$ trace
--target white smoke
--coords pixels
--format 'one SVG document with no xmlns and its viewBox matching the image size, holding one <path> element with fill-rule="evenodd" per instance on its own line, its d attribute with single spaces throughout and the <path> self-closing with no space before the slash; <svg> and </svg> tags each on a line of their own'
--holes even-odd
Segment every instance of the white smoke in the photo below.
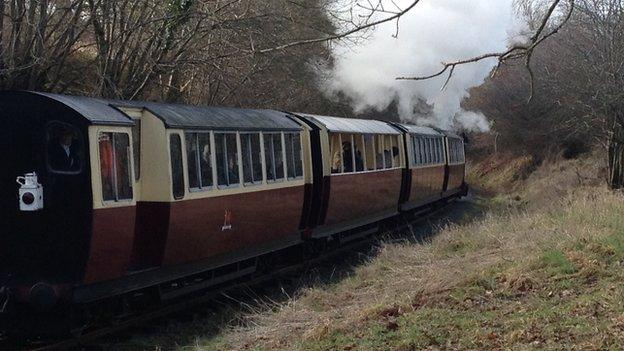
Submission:
<svg viewBox="0 0 624 351">
<path fill-rule="evenodd" d="M 497 63 L 495 59 L 457 67 L 446 89 L 441 91 L 447 75 L 424 81 L 396 81 L 395 77 L 428 75 L 441 69 L 441 62 L 449 62 L 504 50 L 513 34 L 519 31 L 512 0 L 423 0 L 400 20 L 398 38 L 392 38 L 396 31 L 396 21 L 378 26 L 369 39 L 361 45 L 353 47 L 338 46 L 334 48 L 335 64 L 324 87 L 328 95 L 333 96 L 340 92 L 352 101 L 353 107 L 358 113 L 371 109 L 382 111 L 396 100 L 401 121 L 435 126 L 445 129 L 489 130 L 490 124 L 482 113 L 462 110 L 460 103 L 467 96 L 470 88 L 481 85 Z M 407 6 L 412 0 L 394 0 L 400 6 Z"/>
</svg>

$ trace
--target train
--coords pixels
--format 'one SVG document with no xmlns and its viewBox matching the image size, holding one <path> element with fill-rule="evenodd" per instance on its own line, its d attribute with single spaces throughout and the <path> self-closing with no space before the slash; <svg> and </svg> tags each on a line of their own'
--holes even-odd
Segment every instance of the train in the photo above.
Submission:
<svg viewBox="0 0 624 351">
<path fill-rule="evenodd" d="M 0 319 L 0 331 L 7 333 L 84 325 L 93 314 L 111 312 L 138 295 L 163 303 L 258 271 L 262 259 L 299 246 L 322 247 L 328 243 L 344 242 L 376 230 L 382 221 L 467 195 L 465 151 L 463 138 L 452 133 L 428 127 L 373 120 L 333 117 L 273 110 L 231 108 L 116 100 L 25 91 L 0 91 L 0 110 L 3 126 L 0 130 Z"/>
</svg>

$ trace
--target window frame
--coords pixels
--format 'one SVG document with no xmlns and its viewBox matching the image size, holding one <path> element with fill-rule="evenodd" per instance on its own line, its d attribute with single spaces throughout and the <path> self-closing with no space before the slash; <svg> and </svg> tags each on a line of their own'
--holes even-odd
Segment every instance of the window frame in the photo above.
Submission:
<svg viewBox="0 0 624 351">
<path fill-rule="evenodd" d="M 83 173 L 87 167 L 88 150 L 87 149 L 87 142 L 84 137 L 84 133 L 75 125 L 65 122 L 57 120 L 52 120 L 45 124 L 45 166 L 47 171 L 52 174 L 61 175 L 78 175 Z M 82 150 L 82 154 L 78 155 L 80 159 L 80 168 L 76 171 L 60 171 L 54 170 L 51 165 L 49 156 L 50 148 L 49 129 L 55 125 L 65 127 L 70 129 L 78 134 L 77 139 L 80 143 Z M 99 135 L 99 130 L 96 135 Z"/>
<path fill-rule="evenodd" d="M 285 178 L 289 181 L 301 180 L 304 176 L 303 157 L 302 139 L 301 132 L 283 132 L 283 137 L 285 145 L 284 151 L 286 159 L 285 166 L 286 166 L 285 173 Z M 294 177 L 289 177 L 290 168 L 288 164 L 288 153 L 287 144 L 288 136 L 290 136 L 291 145 L 290 146 L 292 150 L 292 159 L 291 161 L 294 169 L 293 170 Z M 301 175 L 297 175 L 297 164 L 295 154 L 295 139 L 299 139 L 299 156 L 301 172 Z"/>
<path fill-rule="evenodd" d="M 187 175 L 186 173 L 184 161 L 186 144 L 185 146 L 183 135 L 184 132 L 176 132 L 169 132 L 167 136 L 167 141 L 169 164 L 169 171 L 171 176 L 170 180 L 170 194 L 174 200 L 183 200 L 186 196 L 186 179 Z M 173 170 L 174 165 L 172 149 L 172 145 L 173 137 L 177 137 L 180 142 L 180 154 L 181 178 L 182 183 L 180 188 L 182 189 L 182 195 L 176 195 L 176 189 L 174 183 L 174 178 L 175 176 Z"/>
<path fill-rule="evenodd" d="M 413 155 L 412 166 L 420 168 L 426 167 L 437 166 L 446 164 L 446 158 L 444 137 L 436 135 L 410 134 L 412 141 L 412 153 Z M 452 151 L 452 143 L 449 141 L 449 153 L 453 158 Z"/>
<path fill-rule="evenodd" d="M 140 118 L 136 118 L 132 120 L 134 121 L 135 125 L 131 127 L 132 141 L 133 164 L 134 172 L 134 181 L 139 182 L 141 178 L 141 151 L 142 147 L 141 145 L 142 125 L 142 121 Z"/>
<path fill-rule="evenodd" d="M 241 145 L 238 131 L 213 131 L 214 139 L 214 144 L 213 142 L 215 159 L 216 180 L 214 177 L 213 182 L 217 189 L 227 189 L 238 188 L 242 187 L 244 180 L 241 176 L 242 176 L 242 162 Z M 218 170 L 217 153 L 216 145 L 217 143 L 217 135 L 221 135 L 221 134 L 225 135 L 232 134 L 235 136 L 235 140 L 237 147 L 237 161 L 238 183 L 231 184 L 229 178 L 229 174 L 226 174 L 228 185 L 223 185 L 219 184 Z M 227 143 L 227 137 L 224 137 L 224 150 L 225 154 L 224 161 L 226 162 L 228 161 L 227 156 L 228 152 Z M 226 168 L 228 167 L 226 164 Z"/>
<path fill-rule="evenodd" d="M 97 148 L 97 164 L 94 166 L 97 168 L 99 176 L 99 189 L 102 203 L 105 205 L 124 204 L 130 204 L 134 202 L 136 194 L 135 189 L 136 182 L 134 172 L 134 152 L 132 135 L 132 131 L 109 129 L 97 129 L 95 132 L 95 141 Z M 117 184 L 117 165 L 115 161 L 113 161 L 113 169 L 112 173 L 113 179 L 113 191 L 115 199 L 111 200 L 106 200 L 104 194 L 104 184 L 102 178 L 103 175 L 101 166 L 102 156 L 100 149 L 100 135 L 109 133 L 113 135 L 113 139 L 111 141 L 113 156 L 113 160 L 116 160 L 115 142 L 114 135 L 117 134 L 124 134 L 128 136 L 128 147 L 130 151 L 128 158 L 129 165 L 128 166 L 129 186 L 130 184 L 131 197 L 122 199 L 119 198 L 119 192 Z"/>
<path fill-rule="evenodd" d="M 215 189 L 215 177 L 214 173 L 215 157 L 213 131 L 193 130 L 184 130 L 184 155 L 186 159 L 186 167 L 185 174 L 187 178 L 187 182 L 186 186 L 189 192 L 192 193 L 211 191 Z M 200 134 L 208 134 L 208 144 L 210 147 L 210 161 L 212 165 L 210 172 L 210 177 L 212 180 L 212 185 L 207 186 L 203 186 L 201 162 L 201 154 L 199 148 L 197 149 L 197 153 L 195 157 L 196 167 L 197 172 L 196 176 L 199 187 L 191 187 L 189 174 L 190 170 L 189 163 L 188 145 L 189 139 L 186 137 L 191 134 L 195 136 L 195 141 L 198 148 L 199 146 L 199 138 Z"/>
<path fill-rule="evenodd" d="M 368 133 L 345 133 L 328 131 L 329 156 L 327 156 L 329 165 L 329 176 L 361 174 L 399 169 L 403 168 L 403 162 L 404 158 L 401 147 L 402 134 Z M 351 154 L 353 167 L 353 171 L 349 172 L 345 172 L 344 161 L 342 146 L 343 140 L 348 140 L 351 144 Z M 333 159 L 335 151 L 332 143 L 337 140 L 340 150 L 340 160 L 341 170 L 337 172 L 332 171 Z M 362 156 L 363 170 L 357 172 L 356 152 L 356 145 Z M 389 151 L 390 165 L 386 168 L 386 155 L 384 151 Z M 394 157 L 392 147 L 398 148 L 398 154 Z M 386 143 L 391 148 L 386 150 Z M 367 137 L 370 137 L 370 142 L 367 142 Z M 372 166 L 369 161 L 370 157 L 372 161 Z M 369 151 L 372 151 L 372 155 L 369 155 Z M 380 160 L 376 159 L 380 154 Z M 373 166 L 373 170 L 368 168 Z M 358 144 L 357 140 L 361 141 Z"/>
<path fill-rule="evenodd" d="M 465 156 L 464 145 L 463 140 L 459 138 L 450 137 L 448 138 L 449 150 L 449 165 L 459 165 L 465 163 Z"/>
<path fill-rule="evenodd" d="M 261 185 L 264 183 L 265 177 L 263 169 L 265 166 L 263 160 L 263 156 L 264 152 L 262 150 L 264 146 L 263 141 L 262 134 L 264 133 L 257 131 L 242 131 L 238 132 L 238 136 L 240 144 L 240 149 L 241 151 L 239 157 L 240 161 L 239 163 L 242 168 L 242 176 L 241 180 L 244 187 L 251 187 Z M 258 135 L 258 141 L 260 150 L 259 159 L 261 170 L 261 180 L 256 180 L 254 176 L 253 158 L 253 154 L 251 138 L 252 134 Z M 245 177 L 243 152 L 247 152 L 243 150 L 243 136 L 249 136 L 249 163 L 251 175 L 253 182 L 246 182 Z"/>
</svg>

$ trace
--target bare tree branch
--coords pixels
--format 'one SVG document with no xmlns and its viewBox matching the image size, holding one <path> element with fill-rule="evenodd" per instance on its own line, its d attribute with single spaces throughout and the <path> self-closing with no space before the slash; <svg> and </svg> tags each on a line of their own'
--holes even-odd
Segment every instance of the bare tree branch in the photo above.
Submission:
<svg viewBox="0 0 624 351">
<path fill-rule="evenodd" d="M 390 22 L 394 20 L 398 20 L 416 6 L 421 0 L 415 0 L 408 6 L 405 9 L 394 12 L 384 10 L 375 6 L 368 8 L 371 12 L 369 16 L 371 16 L 375 13 L 391 13 L 391 16 L 369 23 L 365 20 L 365 24 L 357 25 L 353 28 L 344 32 L 319 38 L 308 39 L 296 41 L 281 45 L 269 48 L 254 50 L 251 52 L 262 54 L 287 49 L 296 46 L 311 44 L 315 43 L 328 42 L 345 38 L 357 33 L 384 23 Z"/>
<path fill-rule="evenodd" d="M 531 91 L 529 101 L 531 100 L 534 94 L 534 82 L 533 84 L 534 74 L 530 66 L 534 50 L 545 40 L 554 35 L 569 21 L 575 8 L 575 0 L 567 0 L 568 8 L 565 16 L 552 30 L 545 34 L 543 33 L 556 10 L 562 2 L 562 0 L 553 0 L 548 10 L 542 19 L 538 28 L 530 39 L 528 43 L 521 45 L 515 45 L 502 52 L 489 53 L 470 58 L 447 63 L 442 62 L 443 68 L 435 73 L 423 76 L 407 77 L 398 77 L 397 80 L 408 80 L 419 81 L 431 79 L 440 76 L 449 70 L 449 74 L 442 88 L 443 91 L 448 85 L 457 66 L 474 63 L 487 59 L 497 58 L 499 66 L 513 60 L 525 58 L 525 66 L 530 76 Z"/>
</svg>

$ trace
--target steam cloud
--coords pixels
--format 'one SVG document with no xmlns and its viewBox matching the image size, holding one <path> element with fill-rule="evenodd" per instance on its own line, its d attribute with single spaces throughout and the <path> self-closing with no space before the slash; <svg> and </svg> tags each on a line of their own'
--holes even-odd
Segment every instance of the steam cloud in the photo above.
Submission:
<svg viewBox="0 0 624 351">
<path fill-rule="evenodd" d="M 336 61 L 327 81 L 323 84 L 328 95 L 333 96 L 340 92 L 352 101 L 353 108 L 359 113 L 371 109 L 382 111 L 395 101 L 398 105 L 398 111 L 402 121 L 424 125 L 436 126 L 445 129 L 462 129 L 488 131 L 490 124 L 481 112 L 464 111 L 459 104 L 468 94 L 468 89 L 481 85 L 497 63 L 495 59 L 457 67 L 452 79 L 444 91 L 440 91 L 448 75 L 425 81 L 396 81 L 395 77 L 428 75 L 441 69 L 441 62 L 447 62 L 468 58 L 486 53 L 504 50 L 513 33 L 520 31 L 513 7 L 513 0 L 423 0 L 400 20 L 398 38 L 392 38 L 396 31 L 396 22 L 387 23 L 376 28 L 370 39 L 362 45 L 354 47 L 337 46 L 334 50 Z M 405 6 L 413 0 L 395 1 L 400 6 Z"/>
</svg>

